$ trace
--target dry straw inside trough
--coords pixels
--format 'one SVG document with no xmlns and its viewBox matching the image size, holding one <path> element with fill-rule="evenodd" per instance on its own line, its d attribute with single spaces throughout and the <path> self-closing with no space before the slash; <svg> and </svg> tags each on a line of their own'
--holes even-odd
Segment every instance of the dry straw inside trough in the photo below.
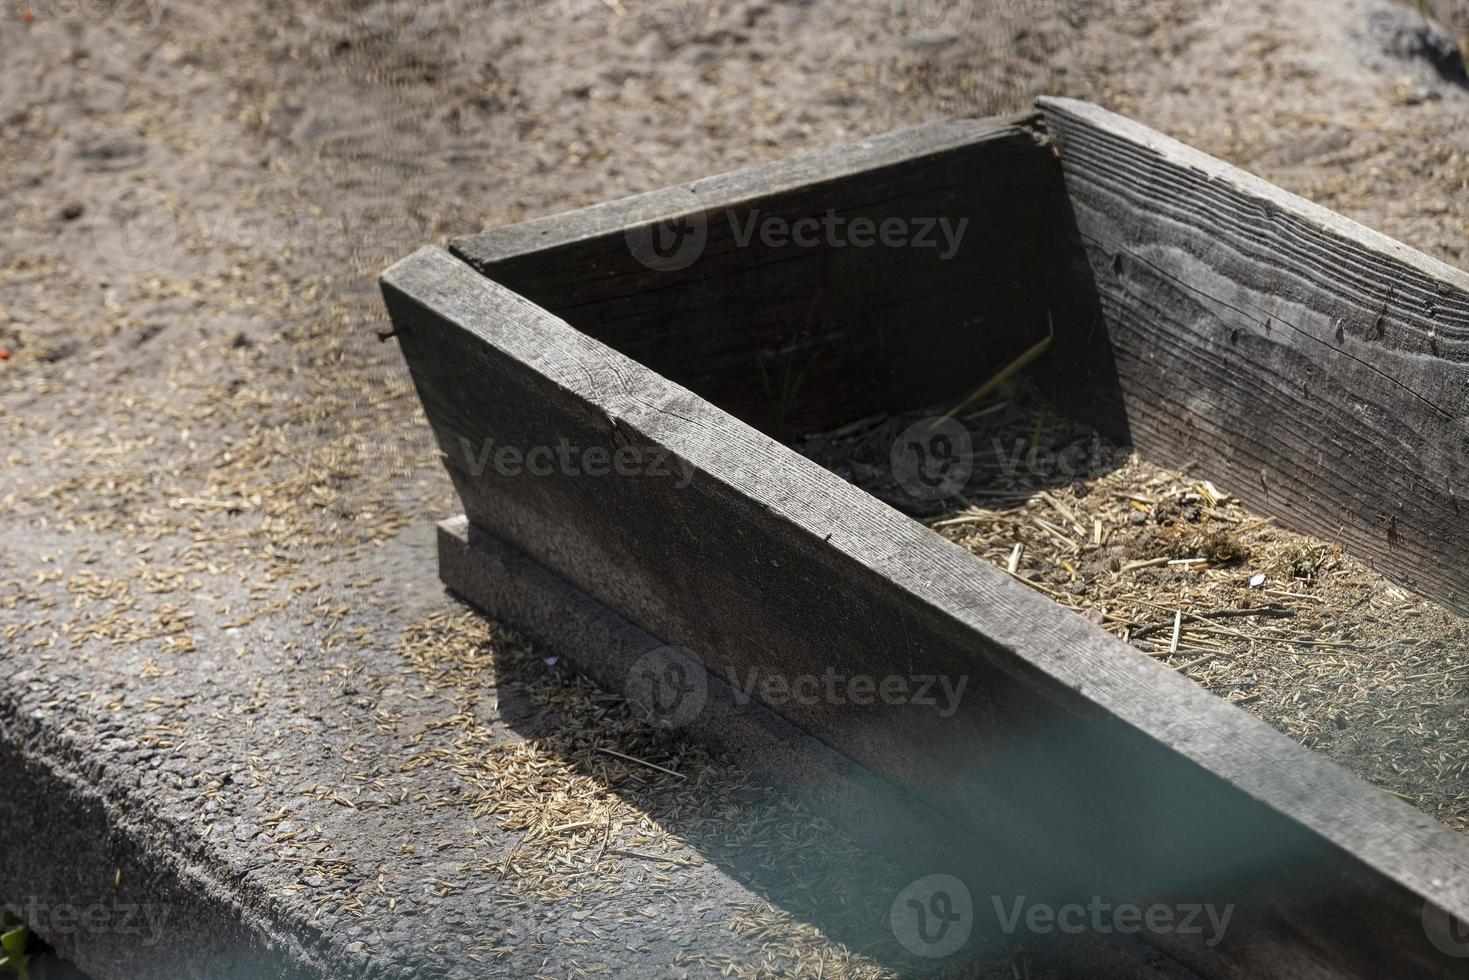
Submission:
<svg viewBox="0 0 1469 980">
<path fill-rule="evenodd" d="M 1283 530 L 1211 482 L 1152 464 L 1055 411 L 1032 382 L 1015 384 L 969 404 L 955 416 L 969 434 L 969 454 L 958 462 L 973 475 L 951 498 L 936 503 L 917 500 L 898 484 L 889 464 L 893 442 L 910 424 L 944 414 L 941 406 L 896 417 L 877 417 L 799 442 L 799 450 L 1039 591 L 1294 738 L 1461 831 L 1469 828 L 1469 621 L 1395 585 L 1327 541 Z"/>
</svg>

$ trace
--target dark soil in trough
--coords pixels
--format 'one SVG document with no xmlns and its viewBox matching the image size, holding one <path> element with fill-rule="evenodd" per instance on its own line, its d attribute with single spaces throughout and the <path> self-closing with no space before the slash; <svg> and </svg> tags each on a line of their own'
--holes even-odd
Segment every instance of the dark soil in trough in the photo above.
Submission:
<svg viewBox="0 0 1469 980">
<path fill-rule="evenodd" d="M 944 450 L 970 478 L 942 501 L 918 500 L 894 473 L 894 441 L 914 423 L 943 417 L 952 406 L 860 422 L 796 445 L 802 453 L 909 514 L 965 548 L 1294 738 L 1462 832 L 1469 825 L 1469 622 L 1387 580 L 1327 541 L 1283 530 L 1272 519 L 1246 511 L 1227 490 L 1195 474 L 1159 468 L 1052 410 L 1035 390 L 1018 388 L 956 414 L 969 434 L 969 453 L 960 458 L 962 443 Z"/>
</svg>

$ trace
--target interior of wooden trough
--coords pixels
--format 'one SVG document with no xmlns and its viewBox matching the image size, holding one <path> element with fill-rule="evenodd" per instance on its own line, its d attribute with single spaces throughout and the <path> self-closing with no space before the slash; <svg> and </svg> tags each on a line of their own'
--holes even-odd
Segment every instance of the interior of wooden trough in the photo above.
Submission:
<svg viewBox="0 0 1469 980">
<path fill-rule="evenodd" d="M 828 153 L 814 183 L 787 169 L 737 174 L 583 213 L 582 223 L 534 223 L 455 242 L 454 251 L 495 280 L 759 428 L 1271 725 L 1458 830 L 1469 830 L 1469 624 L 1448 607 L 1465 609 L 1468 542 L 1455 493 L 1469 466 L 1464 422 L 1469 321 L 1464 278 L 1175 145 L 1116 145 L 1077 106 L 1057 101 L 1027 120 L 959 122 L 866 142 L 844 160 Z M 903 222 L 905 246 L 795 248 L 761 238 L 760 228 L 824 216 Z M 694 215 L 697 262 L 640 251 L 640 220 Z"/>
<path fill-rule="evenodd" d="M 904 432 L 920 435 L 955 405 L 869 418 L 795 443 L 806 455 L 1224 698 L 1460 831 L 1469 830 L 1469 710 L 1468 621 L 1377 574 L 1329 540 L 1284 529 L 1190 467 L 1182 471 L 1157 465 L 1056 410 L 1042 364 L 1033 377 L 1004 386 L 954 415 L 967 437 L 955 471 L 970 477 L 941 501 L 915 497 L 890 462 Z"/>
</svg>

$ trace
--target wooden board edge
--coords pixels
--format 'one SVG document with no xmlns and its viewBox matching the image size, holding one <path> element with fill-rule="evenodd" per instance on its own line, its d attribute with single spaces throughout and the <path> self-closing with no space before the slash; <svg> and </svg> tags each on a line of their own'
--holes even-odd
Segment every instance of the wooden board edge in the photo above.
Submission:
<svg viewBox="0 0 1469 980">
<path fill-rule="evenodd" d="M 769 196 L 962 147 L 980 141 L 1025 133 L 1042 142 L 1034 112 L 1015 116 L 944 120 L 926 123 L 689 182 L 451 239 L 447 250 L 483 271 L 499 262 L 608 235 L 623 233 L 655 223 L 734 208 Z"/>
<path fill-rule="evenodd" d="M 1251 196 L 1331 233 L 1356 242 L 1368 249 L 1389 256 L 1429 278 L 1440 280 L 1464 292 L 1469 292 L 1469 274 L 1361 223 L 1127 117 L 1120 115 L 1091 102 L 1067 97 L 1043 96 L 1036 100 L 1038 112 L 1068 115 L 1149 149 L 1177 164 L 1198 171 L 1210 179 L 1224 182 L 1243 194 Z"/>
</svg>

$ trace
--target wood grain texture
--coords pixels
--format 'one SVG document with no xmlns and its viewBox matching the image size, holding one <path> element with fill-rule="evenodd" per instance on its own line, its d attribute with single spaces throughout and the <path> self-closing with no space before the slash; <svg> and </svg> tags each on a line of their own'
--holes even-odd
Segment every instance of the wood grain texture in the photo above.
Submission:
<svg viewBox="0 0 1469 980">
<path fill-rule="evenodd" d="M 453 241 L 452 250 L 486 275 L 765 431 L 779 435 L 817 431 L 864 415 L 907 408 L 968 393 L 1046 333 L 1045 297 L 1037 285 L 1043 268 L 1046 218 L 1062 187 L 1054 157 L 1031 121 L 961 120 L 926 125 L 799 157 Z M 646 234 L 680 223 L 705 237 L 685 267 L 649 268 Z M 888 242 L 854 243 L 850 230 L 858 219 L 894 229 Z M 762 232 L 804 222 L 803 242 L 764 239 Z M 841 223 L 816 230 L 810 221 Z"/>
<path fill-rule="evenodd" d="M 1173 140 L 1086 103 L 1051 98 L 1040 103 L 1061 157 L 1073 221 L 1086 259 L 1067 273 L 1095 298 L 1100 325 L 1075 315 L 1058 327 L 1058 388 L 1078 393 L 1089 418 L 1098 404 L 1119 401 L 1128 436 L 1144 456 L 1173 467 L 1195 460 L 1199 472 L 1292 529 L 1335 541 L 1388 576 L 1462 611 L 1469 611 L 1469 276 Z M 1092 331 L 1100 326 L 1110 364 L 1100 361 Z"/>
<path fill-rule="evenodd" d="M 787 719 L 974 834 L 975 852 L 994 863 L 993 894 L 1039 900 L 1235 903 L 1230 935 L 1212 947 L 1197 935 L 1164 934 L 1148 939 L 1205 975 L 1225 977 L 1462 976 L 1463 964 L 1433 949 L 1419 921 L 1425 899 L 1469 921 L 1469 844 L 1430 818 L 1383 794 L 711 405 L 431 247 L 385 272 L 383 289 L 417 388 L 470 521 L 526 553 L 647 632 L 694 652 L 705 666 L 739 685 L 748 675 L 940 675 L 968 679 L 957 709 L 946 717 L 927 704 L 765 701 Z M 665 459 L 676 478 L 648 472 L 593 477 L 557 466 L 540 476 L 477 466 L 484 446 L 553 447 L 562 443 Z"/>
</svg>

